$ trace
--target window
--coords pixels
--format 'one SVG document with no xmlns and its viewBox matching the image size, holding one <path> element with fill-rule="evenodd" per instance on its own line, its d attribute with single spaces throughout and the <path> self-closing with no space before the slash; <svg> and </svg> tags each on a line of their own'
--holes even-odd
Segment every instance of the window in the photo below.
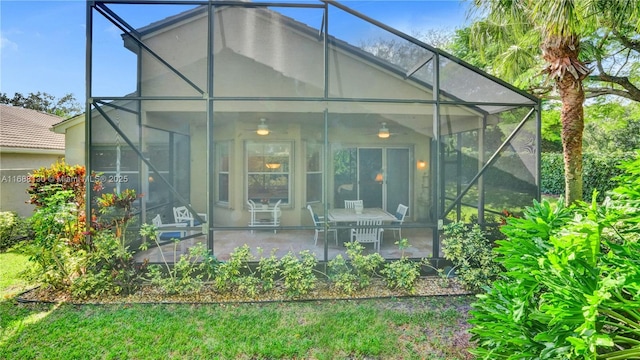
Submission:
<svg viewBox="0 0 640 360">
<path fill-rule="evenodd" d="M 230 146 L 229 142 L 221 142 L 216 144 L 216 148 L 217 160 L 216 165 L 218 181 L 217 188 L 217 201 L 221 203 L 229 203 L 229 150 Z"/>
<path fill-rule="evenodd" d="M 292 146 L 290 142 L 246 142 L 247 166 L 247 198 L 257 202 L 263 202 L 267 201 L 272 204 L 280 200 L 282 205 L 290 203 L 290 193 L 291 195 L 290 178 L 291 150 Z"/>
<path fill-rule="evenodd" d="M 323 171 L 323 153 L 321 144 L 308 143 L 306 149 L 306 203 L 317 202 L 321 202 L 323 198 L 322 175 Z"/>
<path fill-rule="evenodd" d="M 126 145 L 114 145 L 108 146 L 93 147 L 91 153 L 91 162 L 93 171 L 100 175 L 100 179 L 104 188 L 102 193 L 110 193 L 114 191 L 121 191 L 128 188 L 134 189 L 140 194 L 138 168 L 139 161 L 136 153 Z"/>
</svg>

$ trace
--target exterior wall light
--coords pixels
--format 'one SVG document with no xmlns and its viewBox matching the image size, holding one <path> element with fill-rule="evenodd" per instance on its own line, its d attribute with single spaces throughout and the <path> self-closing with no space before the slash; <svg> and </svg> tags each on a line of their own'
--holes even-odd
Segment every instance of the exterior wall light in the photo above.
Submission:
<svg viewBox="0 0 640 360">
<path fill-rule="evenodd" d="M 417 168 L 420 170 L 425 170 L 427 167 L 427 162 L 423 160 L 418 160 L 417 163 Z"/>
</svg>

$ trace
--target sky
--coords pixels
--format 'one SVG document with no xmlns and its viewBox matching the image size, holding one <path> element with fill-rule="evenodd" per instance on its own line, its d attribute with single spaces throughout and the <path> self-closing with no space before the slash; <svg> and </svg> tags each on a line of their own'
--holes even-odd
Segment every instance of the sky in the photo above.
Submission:
<svg viewBox="0 0 640 360">
<path fill-rule="evenodd" d="M 50 1 L 10 0 L 0 0 L 0 91 L 11 97 L 15 93 L 45 92 L 59 98 L 70 92 L 80 103 L 84 103 L 85 87 L 86 9 L 84 0 Z M 467 24 L 466 13 L 467 3 L 456 0 L 344 0 L 340 2 L 363 14 L 397 29 L 411 34 L 429 29 L 451 31 Z M 102 94 L 123 95 L 132 90 L 133 84 L 122 84 L 124 78 L 135 79 L 129 72 L 134 71 L 134 67 L 113 67 L 113 59 L 121 57 L 128 63 L 132 63 L 132 55 L 122 48 L 121 31 L 111 24 L 100 20 L 94 24 L 94 48 L 96 52 L 96 66 L 105 69 L 94 76 L 94 81 L 102 87 L 93 91 Z M 135 6 L 119 9 L 117 5 L 113 5 L 116 12 L 120 11 L 133 26 L 143 26 L 166 17 L 168 13 L 175 13 L 179 7 L 157 6 L 152 10 L 147 7 Z M 343 40 L 354 42 L 376 35 L 368 33 L 365 26 L 359 29 L 350 23 L 349 28 L 341 28 L 340 18 L 330 14 L 330 33 L 332 28 L 352 38 Z M 306 10 L 308 18 L 300 10 L 298 20 L 312 24 L 319 21 L 318 12 Z"/>
</svg>

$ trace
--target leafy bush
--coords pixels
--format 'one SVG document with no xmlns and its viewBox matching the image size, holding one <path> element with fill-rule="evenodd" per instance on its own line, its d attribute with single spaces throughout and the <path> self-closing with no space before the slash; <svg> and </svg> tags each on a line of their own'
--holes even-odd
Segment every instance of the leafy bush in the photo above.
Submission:
<svg viewBox="0 0 640 360">
<path fill-rule="evenodd" d="M 273 249 L 269 257 L 261 257 L 257 266 L 257 270 L 260 275 L 260 279 L 262 283 L 262 287 L 265 292 L 274 288 L 277 277 L 280 272 L 280 261 L 275 255 L 276 249 Z M 262 249 L 258 248 L 258 251 L 261 255 Z"/>
<path fill-rule="evenodd" d="M 395 242 L 399 247 L 402 253 L 400 259 L 386 263 L 381 272 L 389 288 L 402 290 L 411 294 L 415 292 L 415 285 L 420 275 L 420 270 L 421 264 L 410 260 L 404 255 L 404 250 L 409 246 L 407 238 L 405 238 Z"/>
<path fill-rule="evenodd" d="M 54 185 L 43 188 L 49 197 L 41 199 L 41 203 L 32 217 L 32 224 L 34 232 L 34 240 L 24 249 L 35 266 L 33 275 L 42 283 L 60 289 L 68 287 L 81 272 L 82 265 L 86 252 L 69 246 L 79 231 L 77 217 L 77 209 L 72 200 L 74 196 L 73 192 L 69 190 L 52 191 L 52 188 L 60 188 Z"/>
<path fill-rule="evenodd" d="M 160 265 L 153 265 L 149 266 L 149 273 L 152 285 L 158 285 L 166 294 L 178 294 L 182 295 L 195 293 L 201 290 L 203 286 L 203 278 L 206 273 L 206 262 L 201 261 L 203 258 L 209 256 L 209 252 L 202 243 L 199 243 L 189 249 L 188 253 L 180 256 L 178 261 L 172 266 L 166 266 L 166 273 Z"/>
<path fill-rule="evenodd" d="M 84 213 L 85 198 L 86 192 L 86 182 L 90 180 L 93 187 L 94 191 L 99 191 L 103 188 L 101 182 L 96 180 L 95 173 L 90 179 L 87 178 L 85 167 L 78 165 L 69 165 L 63 162 L 56 162 L 47 168 L 43 167 L 33 171 L 30 175 L 30 187 L 26 190 L 30 195 L 29 202 L 35 205 L 37 209 L 49 206 L 50 198 L 60 191 L 66 191 L 69 195 L 66 202 L 74 204 L 74 211 L 76 216 L 74 233 L 68 239 L 72 245 L 86 248 L 89 245 L 85 243 L 86 237 L 84 233 L 86 226 L 86 217 Z"/>
<path fill-rule="evenodd" d="M 561 202 L 555 208 L 545 201 L 528 208 L 523 218 L 510 218 L 503 230 L 508 240 L 498 241 L 498 260 L 506 269 L 504 278 L 494 282 L 473 306 L 471 332 L 479 347 L 472 351 L 482 359 L 504 358 L 509 359 L 533 358 L 556 359 L 627 359 L 640 357 L 640 296 L 640 274 L 637 269 L 640 262 L 640 245 L 634 237 L 628 237 L 640 221 L 638 206 L 640 202 L 640 158 L 623 166 L 625 173 L 619 178 L 620 186 L 613 191 L 612 198 L 601 203 L 581 204 L 572 208 L 565 208 Z"/>
<path fill-rule="evenodd" d="M 494 261 L 495 256 L 492 250 L 493 244 L 485 235 L 478 224 L 469 227 L 461 222 L 453 222 L 444 227 L 444 238 L 442 242 L 442 248 L 444 255 L 447 260 L 451 260 L 456 271 L 458 281 L 466 288 L 473 291 L 478 291 L 482 288 L 490 284 L 501 274 L 503 270 L 499 264 Z"/>
<path fill-rule="evenodd" d="M 106 215 L 95 222 L 91 237 L 92 241 L 87 244 L 87 250 L 77 249 L 77 253 L 82 255 L 83 266 L 81 276 L 72 283 L 71 288 L 72 293 L 80 297 L 93 297 L 105 294 L 129 294 L 135 292 L 141 285 L 146 267 L 146 263 L 137 264 L 130 249 L 129 245 L 133 239 L 128 236 L 127 228 L 132 217 L 132 204 L 138 197 L 133 190 L 127 190 L 117 194 L 104 194 L 96 200 L 100 213 Z"/>
<path fill-rule="evenodd" d="M 281 272 L 284 281 L 283 286 L 287 294 L 292 297 L 304 295 L 308 293 L 315 288 L 317 279 L 314 273 L 314 269 L 317 264 L 317 260 L 314 254 L 308 250 L 304 250 L 299 253 L 301 259 L 299 259 L 289 251 L 280 261 L 282 269 Z"/>
<path fill-rule="evenodd" d="M 370 285 L 372 277 L 376 275 L 376 271 L 384 262 L 384 258 L 378 253 L 374 253 L 367 255 L 363 255 L 364 246 L 357 242 L 347 242 L 345 245 L 350 264 L 339 254 L 332 260 L 328 263 L 329 277 L 338 289 L 347 294 L 351 294 L 358 290 L 368 287 Z"/>
<path fill-rule="evenodd" d="M 90 242 L 87 236 L 83 204 L 85 187 L 84 168 L 57 163 L 48 169 L 43 168 L 34 172 L 30 192 L 37 209 L 32 217 L 33 239 L 24 249 L 34 264 L 33 273 L 37 281 L 59 290 L 68 290 L 77 297 L 87 297 L 109 294 L 132 293 L 140 284 L 142 266 L 135 263 L 132 253 L 129 249 L 126 229 L 131 218 L 132 204 L 137 198 L 134 191 L 128 191 L 118 194 L 107 194 L 97 200 L 99 212 L 105 215 L 104 222 L 95 221 Z"/>
<path fill-rule="evenodd" d="M 619 175 L 623 172 L 619 167 L 622 162 L 630 159 L 633 154 L 606 154 L 584 153 L 583 158 L 583 198 L 588 202 L 596 189 L 600 195 L 597 200 L 602 201 L 607 192 L 611 191 L 616 185 L 614 177 Z M 541 158 L 541 192 L 553 195 L 564 195 L 565 187 L 563 154 L 559 153 L 542 153 Z"/>
<path fill-rule="evenodd" d="M 243 246 L 235 248 L 232 252 L 228 261 L 222 263 L 218 266 L 214 280 L 215 287 L 221 291 L 228 292 L 238 290 L 247 295 L 254 296 L 259 292 L 260 282 L 248 264 L 256 258 L 251 253 L 248 245 L 244 244 Z"/>
<path fill-rule="evenodd" d="M 84 197 L 86 192 L 86 171 L 84 167 L 79 165 L 69 165 L 62 161 L 52 164 L 49 168 L 44 167 L 34 170 L 30 177 L 30 186 L 27 191 L 30 195 L 30 202 L 38 207 L 45 206 L 48 198 L 56 192 L 60 190 L 69 190 L 73 195 L 73 200 L 81 209 L 85 201 Z"/>
<path fill-rule="evenodd" d="M 29 234 L 30 223 L 29 219 L 22 218 L 14 212 L 0 212 L 0 252 L 7 250 Z"/>
</svg>

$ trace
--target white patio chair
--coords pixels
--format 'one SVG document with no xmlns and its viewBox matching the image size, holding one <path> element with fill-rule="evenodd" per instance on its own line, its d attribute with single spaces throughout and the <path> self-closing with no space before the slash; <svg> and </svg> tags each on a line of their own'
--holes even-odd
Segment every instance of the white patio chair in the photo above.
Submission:
<svg viewBox="0 0 640 360">
<path fill-rule="evenodd" d="M 152 224 L 158 229 L 157 236 L 157 241 L 161 242 L 173 239 L 178 239 L 182 238 L 186 236 L 186 231 L 182 230 L 170 229 L 172 230 L 165 229 L 171 227 L 171 228 L 180 227 L 185 227 L 188 225 L 185 223 L 162 223 L 162 220 L 160 214 L 157 214 L 152 220 Z"/>
<path fill-rule="evenodd" d="M 178 207 L 173 207 L 173 211 L 174 219 L 175 223 L 184 223 L 189 224 L 190 228 L 195 226 L 203 224 L 196 219 L 186 206 L 180 206 Z M 200 218 L 206 222 L 207 222 L 207 213 L 197 213 Z"/>
<path fill-rule="evenodd" d="M 359 220 L 356 225 L 360 227 L 356 228 L 351 228 L 351 242 L 356 241 L 360 243 L 374 243 L 374 250 L 378 252 L 380 251 L 380 244 L 382 236 L 384 229 L 380 227 L 382 224 L 382 220 L 367 219 L 365 220 Z"/>
<path fill-rule="evenodd" d="M 273 222 L 273 226 L 276 227 L 280 226 L 280 222 L 281 212 L 280 206 L 282 199 L 278 200 L 274 206 L 271 216 Z M 277 233 L 277 231 L 274 227 L 274 233 Z"/>
<path fill-rule="evenodd" d="M 399 221 L 395 221 L 391 222 L 391 225 L 402 225 L 404 221 L 408 208 L 408 206 L 401 204 L 399 204 L 396 211 L 395 215 L 398 220 Z M 387 228 L 394 231 L 394 239 L 396 235 L 397 231 L 400 238 L 402 238 L 401 231 L 402 227 L 394 227 L 390 228 Z"/>
<path fill-rule="evenodd" d="M 353 209 L 358 205 L 362 207 L 363 205 L 363 201 L 361 200 L 344 200 L 344 208 L 349 209 Z"/>
<path fill-rule="evenodd" d="M 325 216 L 319 216 L 315 214 L 311 206 L 312 205 L 307 205 L 307 209 L 308 209 L 311 215 L 315 227 L 314 242 L 314 246 L 317 246 L 317 242 L 319 234 L 325 232 Z M 327 231 L 333 233 L 337 245 L 338 245 L 337 228 L 331 228 Z"/>
</svg>

